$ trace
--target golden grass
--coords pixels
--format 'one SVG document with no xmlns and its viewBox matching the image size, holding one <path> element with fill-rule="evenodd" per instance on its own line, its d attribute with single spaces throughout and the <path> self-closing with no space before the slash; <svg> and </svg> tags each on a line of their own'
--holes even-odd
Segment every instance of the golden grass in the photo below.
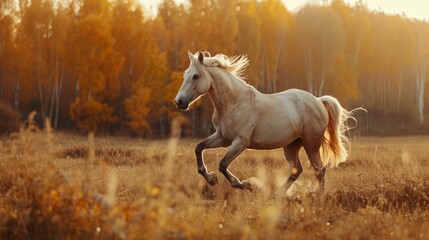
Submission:
<svg viewBox="0 0 429 240">
<path fill-rule="evenodd" d="M 429 239 L 429 137 L 392 137 L 388 138 L 364 137 L 353 139 L 351 158 L 337 168 L 328 169 L 326 192 L 319 194 L 317 183 L 304 153 L 301 153 L 304 172 L 289 193 L 289 197 L 281 199 L 272 199 L 271 195 L 288 176 L 289 168 L 280 151 L 247 151 L 231 164 L 231 170 L 241 179 L 250 178 L 258 188 L 253 192 L 233 189 L 216 169 L 226 149 L 206 150 L 205 157 L 209 170 L 217 172 L 219 185 L 215 187 L 207 186 L 204 179 L 197 173 L 194 147 L 198 139 L 160 141 L 146 141 L 128 138 L 95 138 L 92 149 L 89 138 L 66 134 L 24 130 L 13 139 L 2 139 L 0 154 L 0 239 L 250 239 Z"/>
</svg>

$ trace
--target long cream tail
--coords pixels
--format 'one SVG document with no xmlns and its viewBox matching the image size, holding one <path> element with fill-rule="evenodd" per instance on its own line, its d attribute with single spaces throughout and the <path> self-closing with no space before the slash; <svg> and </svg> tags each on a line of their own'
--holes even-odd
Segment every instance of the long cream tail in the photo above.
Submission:
<svg viewBox="0 0 429 240">
<path fill-rule="evenodd" d="M 337 99 L 331 96 L 323 96 L 318 98 L 323 103 L 327 110 L 329 116 L 329 120 L 327 128 L 324 137 L 322 147 L 322 161 L 324 166 L 328 166 L 333 167 L 337 166 L 338 164 L 347 160 L 350 148 L 350 141 L 346 134 L 346 133 L 350 128 L 347 124 L 347 120 L 350 119 L 356 120 L 352 115 L 356 110 L 363 109 L 361 108 L 355 109 L 351 111 L 348 111 L 344 108 L 341 105 Z"/>
</svg>

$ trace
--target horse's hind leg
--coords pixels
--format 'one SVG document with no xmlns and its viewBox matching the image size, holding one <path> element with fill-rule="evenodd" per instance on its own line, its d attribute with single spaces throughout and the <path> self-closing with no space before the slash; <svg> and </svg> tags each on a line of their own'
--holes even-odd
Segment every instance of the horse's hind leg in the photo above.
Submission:
<svg viewBox="0 0 429 240">
<path fill-rule="evenodd" d="M 319 183 L 321 189 L 324 190 L 325 184 L 325 176 L 326 170 L 321 161 L 320 148 L 322 144 L 322 140 L 318 141 L 309 143 L 304 143 L 304 148 L 309 158 L 311 164 L 314 169 L 316 178 L 318 179 Z"/>
<path fill-rule="evenodd" d="M 219 171 L 223 173 L 232 186 L 232 187 L 251 190 L 251 186 L 250 182 L 246 181 L 241 181 L 228 170 L 228 167 L 233 160 L 247 148 L 246 143 L 241 140 L 234 140 L 230 148 L 227 153 L 221 161 L 219 167 Z"/>
<path fill-rule="evenodd" d="M 217 184 L 218 182 L 216 175 L 212 172 L 208 173 L 207 168 L 204 162 L 203 156 L 202 154 L 204 149 L 221 147 L 225 147 L 228 145 L 227 144 L 217 131 L 215 133 L 210 136 L 206 139 L 196 145 L 195 150 L 195 155 L 196 153 L 198 171 L 206 180 L 212 186 Z"/>
<path fill-rule="evenodd" d="M 291 186 L 298 178 L 301 174 L 303 172 L 303 168 L 301 162 L 299 158 L 299 150 L 300 150 L 302 146 L 302 142 L 301 138 L 299 138 L 296 140 L 291 144 L 283 148 L 285 157 L 289 164 L 290 169 L 291 173 L 289 177 L 285 183 L 284 184 L 281 190 L 286 192 Z"/>
<path fill-rule="evenodd" d="M 315 171 L 315 175 L 319 182 L 320 186 L 321 189 L 324 190 L 325 184 L 325 177 L 326 169 L 327 168 L 323 167 L 319 150 L 318 150 L 314 152 L 310 154 L 309 153 L 309 157 L 311 164 L 313 167 Z"/>
</svg>

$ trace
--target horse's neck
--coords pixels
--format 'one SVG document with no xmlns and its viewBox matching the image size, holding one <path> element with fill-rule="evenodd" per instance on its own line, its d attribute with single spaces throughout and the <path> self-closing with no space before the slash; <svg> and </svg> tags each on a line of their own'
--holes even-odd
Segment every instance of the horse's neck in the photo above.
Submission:
<svg viewBox="0 0 429 240">
<path fill-rule="evenodd" d="M 233 107 L 240 102 L 240 98 L 245 96 L 245 92 L 250 90 L 249 86 L 243 82 L 239 80 L 234 76 L 228 73 L 219 71 L 211 71 L 212 83 L 209 93 L 210 98 L 214 106 L 220 115 L 221 116 L 227 111 L 228 107 Z"/>
</svg>

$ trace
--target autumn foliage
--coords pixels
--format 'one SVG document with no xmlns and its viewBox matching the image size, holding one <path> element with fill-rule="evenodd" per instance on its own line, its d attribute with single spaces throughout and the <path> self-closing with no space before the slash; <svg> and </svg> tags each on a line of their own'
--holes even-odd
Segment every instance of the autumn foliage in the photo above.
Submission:
<svg viewBox="0 0 429 240">
<path fill-rule="evenodd" d="M 92 131 L 96 131 L 99 125 L 109 123 L 115 122 L 118 120 L 112 115 L 113 109 L 106 104 L 107 103 L 102 103 L 97 101 L 93 99 L 89 99 L 88 101 L 81 101 L 81 97 L 77 97 L 70 107 L 70 115 L 71 119 L 77 123 L 78 127 L 88 132 Z"/>
<path fill-rule="evenodd" d="M 4 102 L 0 102 L 0 135 L 8 134 L 19 130 L 21 117 L 19 113 L 15 112 L 10 105 Z"/>
<path fill-rule="evenodd" d="M 250 61 L 246 80 L 265 94 L 292 88 L 304 89 L 318 96 L 329 94 L 339 98 L 343 105 L 350 107 L 362 106 L 370 110 L 366 116 L 358 116 L 361 123 L 358 130 L 364 133 L 420 133 L 429 131 L 425 118 L 428 112 L 427 71 L 429 64 L 429 23 L 417 19 L 371 11 L 361 2 L 353 6 L 338 0 L 322 4 L 310 4 L 293 13 L 279 0 L 252 1 L 234 0 L 191 0 L 185 4 L 178 4 L 171 0 L 162 0 L 156 16 L 147 15 L 136 0 L 66 0 L 62 1 L 42 0 L 2 0 L 0 5 L 0 98 L 25 115 L 35 109 L 44 118 L 50 119 L 54 127 L 70 128 L 75 125 L 86 131 L 105 129 L 122 130 L 129 129 L 140 135 L 167 135 L 171 119 L 180 113 L 174 107 L 172 101 L 180 85 L 182 74 L 189 64 L 186 51 L 209 50 L 212 54 L 247 55 Z M 192 121 L 192 135 L 205 134 L 211 131 L 212 108 L 206 98 L 186 114 Z"/>
<path fill-rule="evenodd" d="M 150 131 L 150 126 L 147 120 L 150 109 L 148 105 L 149 99 L 151 95 L 151 88 L 140 88 L 135 88 L 134 97 L 125 100 L 125 110 L 127 114 L 129 121 L 127 121 L 128 126 L 136 132 L 142 135 L 144 131 Z"/>
</svg>

